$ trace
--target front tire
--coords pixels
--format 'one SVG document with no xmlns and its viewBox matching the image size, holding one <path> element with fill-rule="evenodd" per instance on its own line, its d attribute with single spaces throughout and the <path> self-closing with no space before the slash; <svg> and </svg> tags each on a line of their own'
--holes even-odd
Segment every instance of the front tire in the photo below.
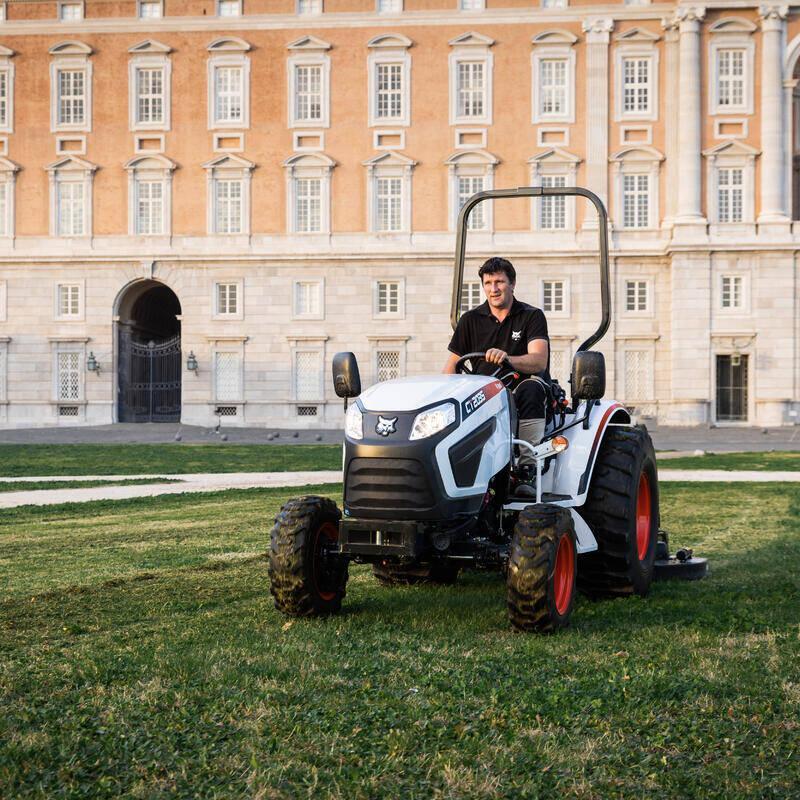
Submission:
<svg viewBox="0 0 800 800">
<path fill-rule="evenodd" d="M 579 587 L 586 595 L 597 598 L 647 594 L 653 579 L 659 524 L 659 496 L 655 452 L 649 435 L 644 427 L 629 428 L 609 427 L 606 432 L 598 454 L 587 499 L 582 511 L 598 542 L 598 551 L 582 556 Z"/>
<path fill-rule="evenodd" d="M 277 610 L 292 616 L 311 616 L 340 612 L 348 577 L 348 561 L 332 551 L 338 540 L 340 513 L 335 503 L 329 499 L 317 496 L 308 496 L 288 501 L 277 515 L 271 532 L 269 566 L 270 589 Z"/>
<path fill-rule="evenodd" d="M 577 551 L 574 524 L 570 513 L 567 509 L 544 504 L 530 505 L 521 511 L 514 529 L 507 579 L 507 599 L 509 618 L 513 626 L 523 631 L 552 632 L 568 625 L 574 604 L 577 566 Z"/>
</svg>

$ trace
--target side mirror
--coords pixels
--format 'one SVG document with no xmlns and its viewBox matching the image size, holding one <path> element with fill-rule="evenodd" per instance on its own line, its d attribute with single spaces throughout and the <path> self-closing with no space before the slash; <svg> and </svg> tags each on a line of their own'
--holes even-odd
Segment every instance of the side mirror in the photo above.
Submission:
<svg viewBox="0 0 800 800">
<path fill-rule="evenodd" d="M 570 381 L 572 394 L 574 399 L 587 400 L 601 399 L 605 392 L 605 361 L 604 356 L 601 352 L 593 351 L 580 351 L 574 356 Z"/>
<path fill-rule="evenodd" d="M 352 352 L 339 352 L 333 357 L 332 370 L 334 389 L 337 396 L 345 399 L 356 397 L 361 394 L 361 384 L 359 370 L 356 357 Z"/>
</svg>

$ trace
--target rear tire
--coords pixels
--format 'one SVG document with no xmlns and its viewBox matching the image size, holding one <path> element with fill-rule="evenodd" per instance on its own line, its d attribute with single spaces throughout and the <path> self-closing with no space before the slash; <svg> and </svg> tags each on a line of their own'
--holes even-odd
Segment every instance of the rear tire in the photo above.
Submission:
<svg viewBox="0 0 800 800">
<path fill-rule="evenodd" d="M 329 499 L 317 496 L 308 496 L 289 500 L 281 509 L 275 520 L 271 533 L 269 564 L 270 589 L 276 608 L 283 613 L 294 616 L 309 616 L 336 613 L 340 611 L 348 576 L 348 563 L 346 559 L 331 552 L 333 544 L 338 540 L 340 513 L 335 503 Z"/>
<path fill-rule="evenodd" d="M 417 563 L 409 565 L 400 565 L 387 562 L 373 565 L 373 575 L 381 585 L 388 586 L 422 584 L 452 585 L 456 582 L 460 569 L 457 565 L 443 560 L 430 563 Z"/>
<path fill-rule="evenodd" d="M 521 511 L 514 529 L 507 579 L 507 599 L 509 618 L 513 626 L 523 631 L 553 632 L 568 625 L 574 604 L 577 564 L 576 539 L 572 517 L 567 509 L 544 504 L 530 505 Z"/>
<path fill-rule="evenodd" d="M 581 511 L 598 541 L 598 551 L 582 556 L 578 585 L 581 591 L 594 598 L 647 594 L 653 579 L 659 524 L 659 500 L 657 470 L 654 448 L 646 428 L 639 426 L 635 428 L 607 428 L 598 454 L 586 502 Z"/>
</svg>

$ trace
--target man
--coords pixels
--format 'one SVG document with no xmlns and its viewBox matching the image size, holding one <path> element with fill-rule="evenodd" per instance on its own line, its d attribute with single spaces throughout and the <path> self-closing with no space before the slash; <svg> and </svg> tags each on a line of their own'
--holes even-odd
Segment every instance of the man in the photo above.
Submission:
<svg viewBox="0 0 800 800">
<path fill-rule="evenodd" d="M 471 352 L 486 352 L 485 359 L 479 362 L 476 371 L 480 374 L 490 374 L 506 360 L 521 377 L 511 385 L 519 417 L 519 438 L 536 445 L 544 435 L 546 420 L 546 384 L 549 380 L 549 340 L 546 319 L 542 311 L 514 298 L 516 271 L 509 260 L 494 256 L 483 264 L 478 272 L 487 301 L 462 315 L 448 347 L 450 355 L 442 372 L 452 374 L 459 357 Z M 526 448 L 521 448 L 519 464 L 526 468 L 535 462 Z"/>
</svg>

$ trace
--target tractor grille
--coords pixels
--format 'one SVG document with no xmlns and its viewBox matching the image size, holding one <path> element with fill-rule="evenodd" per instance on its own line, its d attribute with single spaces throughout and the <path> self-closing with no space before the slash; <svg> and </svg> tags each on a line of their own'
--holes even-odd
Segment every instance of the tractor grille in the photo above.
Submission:
<svg viewBox="0 0 800 800">
<path fill-rule="evenodd" d="M 424 510 L 432 507 L 435 503 L 423 466 L 419 461 L 407 459 L 367 458 L 354 458 L 350 463 L 346 479 L 345 496 L 348 509 L 351 513 L 362 513 L 374 510 Z"/>
</svg>

